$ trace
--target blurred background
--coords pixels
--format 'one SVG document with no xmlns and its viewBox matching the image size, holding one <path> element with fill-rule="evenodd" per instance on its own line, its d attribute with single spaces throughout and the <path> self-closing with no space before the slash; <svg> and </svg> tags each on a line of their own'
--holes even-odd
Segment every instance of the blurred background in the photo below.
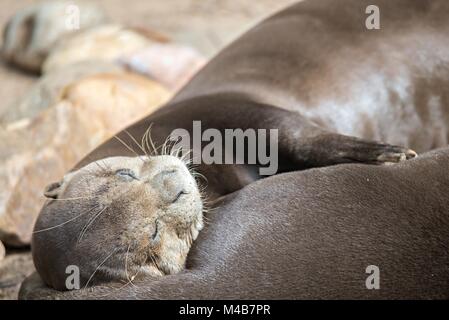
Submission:
<svg viewBox="0 0 449 320">
<path fill-rule="evenodd" d="M 296 1 L 292 0 L 176 0 L 92 0 L 89 2 L 98 3 L 110 18 L 114 22 L 127 25 L 136 25 L 145 26 L 168 35 L 175 41 L 187 44 L 196 48 L 208 58 L 212 56 L 224 46 L 253 25 L 268 15 Z M 21 93 L 32 85 L 34 79 L 28 75 L 24 75 L 16 70 L 12 70 L 1 63 L 0 72 L 0 94 L 2 98 L 2 103 L 0 107 L 7 105 Z M 17 11 L 36 3 L 49 2 L 44 0 L 1 0 L 0 5 L 0 24 L 3 28 L 8 20 Z"/>
<path fill-rule="evenodd" d="M 32 227 L 44 199 L 42 195 L 44 186 L 60 177 L 88 152 L 119 130 L 160 106 L 202 66 L 224 46 L 262 19 L 296 1 L 288 0 L 102 0 L 87 1 L 99 6 L 93 12 L 94 16 L 100 12 L 101 19 L 94 22 L 88 32 L 72 38 L 68 35 L 58 36 L 58 46 L 44 44 L 62 26 L 52 21 L 59 19 L 49 6 L 42 6 L 49 1 L 24 0 L 0 0 L 0 26 L 4 32 L 0 44 L 3 53 L 0 62 L 0 197 L 0 299 L 16 299 L 21 281 L 34 270 L 29 247 Z M 81 6 L 81 15 L 87 11 Z M 9 21 L 10 29 L 4 30 Z M 106 23 L 114 27 L 103 27 Z M 79 1 L 67 1 L 75 4 Z"/>
</svg>

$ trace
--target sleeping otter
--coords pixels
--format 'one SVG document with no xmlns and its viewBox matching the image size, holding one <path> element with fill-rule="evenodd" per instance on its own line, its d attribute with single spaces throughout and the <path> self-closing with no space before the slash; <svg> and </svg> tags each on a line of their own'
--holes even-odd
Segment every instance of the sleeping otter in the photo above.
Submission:
<svg viewBox="0 0 449 320">
<path fill-rule="evenodd" d="M 218 208 L 207 215 L 209 224 L 199 235 L 188 256 L 186 271 L 167 277 L 136 279 L 132 285 L 123 286 L 120 282 L 103 283 L 84 290 L 58 291 L 46 287 L 36 274 L 22 284 L 20 297 L 27 299 L 267 299 L 449 299 L 449 293 L 449 188 L 449 147 L 424 154 L 415 159 L 392 166 L 368 166 L 349 164 L 276 175 L 256 182 L 222 199 Z M 370 275 L 366 271 L 369 265 L 379 266 L 380 286 L 378 290 L 367 287 L 366 282 Z"/>
<path fill-rule="evenodd" d="M 366 8 L 374 3 L 367 0 L 313 0 L 296 4 L 265 20 L 229 46 L 208 63 L 167 105 L 127 129 L 132 136 L 140 138 L 153 123 L 152 137 L 158 145 L 176 128 L 191 130 L 193 121 L 201 120 L 203 129 L 213 128 L 222 132 L 228 128 L 279 130 L 279 166 L 282 171 L 319 167 L 345 163 L 368 163 L 414 157 L 415 153 L 407 149 L 374 142 L 379 140 L 410 147 L 420 152 L 447 145 L 449 138 L 448 51 L 447 40 L 449 3 L 442 0 L 423 1 L 419 0 L 375 1 L 382 13 L 380 30 L 366 30 Z M 156 283 L 143 281 L 138 289 L 125 290 L 114 297 L 129 298 L 181 297 L 186 298 L 258 298 L 372 297 L 362 282 L 355 293 L 344 284 L 354 285 L 353 268 L 338 269 L 348 271 L 348 277 L 335 277 L 335 270 L 321 265 L 333 266 L 340 259 L 349 264 L 359 252 L 367 257 L 356 267 L 363 272 L 375 254 L 388 263 L 390 257 L 417 268 L 412 271 L 401 266 L 401 274 L 391 292 L 380 290 L 379 297 L 442 297 L 445 289 L 436 282 L 447 280 L 447 261 L 436 261 L 440 277 L 427 272 L 428 264 L 437 260 L 432 257 L 414 262 L 431 251 L 427 238 L 445 234 L 447 223 L 439 222 L 439 210 L 446 207 L 445 161 L 434 167 L 434 153 L 424 160 L 413 160 L 409 170 L 394 170 L 409 165 L 408 161 L 393 167 L 348 165 L 283 175 L 252 183 L 259 178 L 248 165 L 200 165 L 197 170 L 209 178 L 208 194 L 218 197 L 246 188 L 236 193 L 229 206 L 222 207 L 213 224 L 191 255 L 192 272 L 161 279 Z M 80 168 L 93 160 L 131 154 L 123 145 L 112 139 L 95 150 L 80 163 Z M 413 208 L 416 219 L 426 219 L 432 211 L 434 219 L 430 233 L 421 232 L 419 223 L 409 223 L 409 208 Z M 398 214 L 412 237 L 396 237 L 404 229 L 396 226 Z M 100 297 L 87 291 L 67 293 L 66 297 Z M 28 282 L 21 290 L 35 293 L 35 297 L 46 297 Z M 338 172 L 337 178 L 327 179 L 326 172 Z M 374 228 L 370 216 L 377 216 L 379 224 Z M 98 292 L 109 291 L 110 286 L 97 286 Z M 438 243 L 434 252 L 447 254 Z M 303 228 L 301 217 L 304 211 L 308 218 Z M 273 220 L 283 233 L 273 232 Z M 326 241 L 327 250 L 323 250 L 321 238 Z M 333 232 L 336 226 L 345 233 Z M 364 181 L 365 172 L 373 174 Z M 122 132 L 119 136 L 132 143 Z M 424 279 L 417 284 L 412 279 Z"/>
<path fill-rule="evenodd" d="M 122 280 L 129 281 L 144 276 L 157 276 L 179 272 L 183 268 L 189 248 L 203 226 L 203 202 L 196 182 L 185 163 L 175 156 L 162 155 L 151 157 L 113 157 L 94 162 L 65 176 L 61 182 L 51 184 L 44 193 L 50 200 L 43 209 L 36 224 L 32 240 L 33 256 L 36 268 L 46 284 L 59 290 L 66 290 L 66 268 L 71 265 L 78 266 L 80 273 L 80 283 L 84 286 L 110 280 Z"/>
</svg>

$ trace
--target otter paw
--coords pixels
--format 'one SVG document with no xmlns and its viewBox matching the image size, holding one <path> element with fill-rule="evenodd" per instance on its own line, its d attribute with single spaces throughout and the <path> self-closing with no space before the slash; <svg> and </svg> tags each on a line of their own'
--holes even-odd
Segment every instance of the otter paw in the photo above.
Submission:
<svg viewBox="0 0 449 320">
<path fill-rule="evenodd" d="M 346 159 L 353 160 L 353 162 L 360 162 L 370 164 L 389 164 L 396 163 L 407 160 L 417 157 L 417 153 L 410 149 L 398 146 L 381 143 L 360 140 L 352 146 L 351 150 L 345 154 Z"/>
<path fill-rule="evenodd" d="M 377 161 L 380 163 L 396 163 L 402 161 L 403 161 L 417 157 L 417 153 L 411 149 L 407 149 L 399 147 L 392 146 L 393 150 L 389 151 L 385 151 L 382 153 L 377 157 Z"/>
<path fill-rule="evenodd" d="M 311 138 L 305 139 L 305 143 L 300 146 L 298 154 L 300 154 L 299 160 L 302 165 L 306 162 L 306 167 L 319 167 L 345 163 L 383 164 L 390 164 L 414 158 L 418 155 L 416 152 L 410 149 L 402 147 L 359 138 L 351 136 L 342 135 L 333 133 L 324 133 Z"/>
<path fill-rule="evenodd" d="M 318 137 L 314 142 L 315 149 L 317 150 L 316 154 L 320 156 L 316 158 L 325 164 L 352 163 L 379 164 L 397 163 L 403 161 L 417 157 L 417 152 L 404 147 L 382 143 L 380 142 L 367 140 L 354 137 L 334 134 L 324 135 Z"/>
</svg>

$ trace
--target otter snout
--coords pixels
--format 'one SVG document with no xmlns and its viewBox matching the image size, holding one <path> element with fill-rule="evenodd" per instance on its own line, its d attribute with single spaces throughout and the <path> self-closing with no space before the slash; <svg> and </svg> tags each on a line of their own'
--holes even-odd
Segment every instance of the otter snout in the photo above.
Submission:
<svg viewBox="0 0 449 320">
<path fill-rule="evenodd" d="M 173 168 L 164 170 L 156 175 L 150 182 L 153 188 L 157 190 L 160 194 L 161 200 L 167 203 L 174 203 L 180 200 L 185 195 L 189 194 L 192 187 L 190 179 L 186 179 L 185 171 L 184 173 L 180 168 Z"/>
</svg>

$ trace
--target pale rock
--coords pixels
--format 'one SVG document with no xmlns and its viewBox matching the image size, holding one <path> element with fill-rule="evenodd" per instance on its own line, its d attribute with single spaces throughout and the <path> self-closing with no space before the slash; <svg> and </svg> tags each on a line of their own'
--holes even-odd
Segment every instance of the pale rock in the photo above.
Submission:
<svg viewBox="0 0 449 320">
<path fill-rule="evenodd" d="M 53 1 L 31 5 L 17 12 L 8 22 L 3 33 L 3 44 L 1 50 L 3 58 L 7 61 L 29 71 L 38 72 L 41 70 L 42 63 L 57 41 L 71 34 L 75 34 L 81 30 L 105 23 L 108 21 L 103 11 L 91 1 L 63 1 Z"/>
<path fill-rule="evenodd" d="M 18 102 L 13 104 L 9 107 L 4 109 L 0 116 L 0 126 L 4 126 L 10 123 L 19 124 L 19 119 L 23 123 L 36 116 L 41 111 L 49 107 L 54 105 L 61 99 L 62 89 L 68 85 L 76 81 L 91 75 L 108 72 L 119 73 L 125 69 L 116 64 L 100 61 L 83 61 L 83 62 L 72 64 L 45 75 L 40 78 L 37 82 Z"/>
<path fill-rule="evenodd" d="M 45 201 L 43 194 L 44 187 L 52 182 L 57 181 L 87 153 L 122 129 L 153 111 L 169 99 L 170 95 L 163 87 L 145 77 L 129 73 L 118 74 L 106 73 L 87 77 L 66 87 L 60 101 L 55 105 L 46 109 L 27 122 L 11 123 L 6 127 L 0 128 L 0 184 L 0 238 L 6 245 L 19 246 L 29 244 L 34 223 L 41 207 Z"/>
<path fill-rule="evenodd" d="M 67 37 L 58 42 L 46 59 L 42 68 L 44 73 L 48 73 L 67 65 L 82 61 L 87 61 L 92 60 L 113 62 L 117 60 L 122 56 L 139 50 L 147 46 L 154 41 L 145 34 L 134 29 L 118 25 L 101 25 L 80 32 L 70 37 Z"/>
<path fill-rule="evenodd" d="M 164 85 L 174 91 L 176 91 L 190 80 L 196 72 L 205 65 L 206 59 L 193 48 L 181 45 L 169 43 L 154 43 L 143 49 L 121 57 L 120 62 L 131 70 L 145 75 Z"/>
</svg>

